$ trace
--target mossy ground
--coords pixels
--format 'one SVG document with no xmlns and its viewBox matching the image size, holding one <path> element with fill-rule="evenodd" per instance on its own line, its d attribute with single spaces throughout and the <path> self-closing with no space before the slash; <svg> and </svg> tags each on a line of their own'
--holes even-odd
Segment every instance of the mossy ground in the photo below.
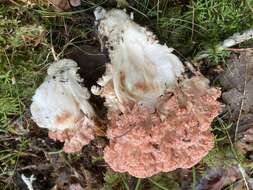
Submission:
<svg viewBox="0 0 253 190">
<path fill-rule="evenodd" d="M 84 162 L 86 156 L 64 154 L 61 150 L 61 146 L 47 139 L 41 144 L 36 140 L 40 137 L 46 138 L 46 133 L 36 132 L 34 124 L 30 121 L 29 107 L 33 93 L 43 79 L 48 65 L 56 57 L 60 58 L 64 57 L 64 52 L 70 48 L 87 44 L 92 45 L 98 45 L 93 24 L 93 11 L 96 6 L 100 5 L 106 8 L 113 8 L 117 6 L 121 6 L 134 13 L 136 22 L 151 29 L 163 43 L 174 48 L 187 59 L 192 59 L 199 51 L 208 50 L 209 54 L 209 59 L 203 69 L 211 69 L 215 66 L 223 63 L 230 52 L 216 52 L 215 45 L 236 32 L 240 32 L 253 26 L 253 4 L 252 0 L 167 0 L 147 0 L 139 1 L 135 0 L 123 1 L 113 1 L 95 0 L 93 1 L 83 1 L 81 6 L 60 13 L 38 1 L 35 6 L 29 6 L 19 1 L 4 1 L 0 3 L 0 135 L 0 189 L 18 189 L 19 183 L 16 178 L 23 172 L 31 172 L 32 170 L 22 170 L 21 166 L 36 164 L 48 155 L 50 160 L 53 154 L 64 159 L 63 165 L 75 165 L 79 162 Z M 105 168 L 105 166 L 96 166 L 102 159 L 96 159 L 96 155 L 89 155 L 90 160 L 96 160 L 91 164 L 102 172 L 96 176 L 96 180 L 102 180 L 98 184 L 105 189 L 179 189 L 176 172 L 155 176 L 149 179 L 137 180 L 123 174 L 117 174 Z M 236 154 L 234 148 L 229 139 L 228 125 L 217 120 L 214 124 L 214 131 L 217 136 L 216 147 L 199 165 L 192 169 L 190 180 L 194 185 L 196 171 L 201 173 L 201 169 L 207 166 L 211 167 L 227 157 L 232 157 L 231 162 L 241 163 L 243 159 Z M 48 185 L 38 189 L 49 189 L 53 183 L 53 179 Z M 44 170 L 40 175 L 46 175 Z M 42 161 L 44 165 L 49 161 Z M 52 168 L 48 171 L 57 171 Z M 32 161 L 30 157 L 35 157 Z"/>
</svg>

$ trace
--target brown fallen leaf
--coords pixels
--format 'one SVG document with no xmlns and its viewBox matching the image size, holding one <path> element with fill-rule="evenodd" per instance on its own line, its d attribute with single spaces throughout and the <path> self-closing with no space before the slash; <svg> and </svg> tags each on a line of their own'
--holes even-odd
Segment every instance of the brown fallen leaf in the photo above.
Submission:
<svg viewBox="0 0 253 190">
<path fill-rule="evenodd" d="M 195 187 L 196 190 L 219 190 L 223 187 L 234 182 L 240 177 L 239 170 L 235 167 L 224 168 L 222 167 L 216 167 L 218 168 L 213 168 L 209 170 L 207 170 L 206 174 L 202 177 L 200 178 Z"/>
<path fill-rule="evenodd" d="M 60 168 L 58 172 L 58 178 L 57 176 L 55 187 L 54 185 L 53 190 L 84 190 L 84 189 L 79 182 L 84 181 L 84 178 L 78 174 L 73 171 L 75 171 L 73 167 L 73 169 L 65 168 Z"/>
<path fill-rule="evenodd" d="M 18 0 L 24 3 L 25 5 L 30 6 L 34 6 L 39 4 L 40 5 L 47 5 L 45 6 L 53 5 L 57 11 L 64 11 L 70 9 L 72 7 L 76 7 L 80 5 L 81 5 L 81 0 L 40 0 L 42 1 L 36 0 Z"/>
<path fill-rule="evenodd" d="M 72 7 L 76 7 L 80 5 L 81 5 L 81 0 L 48 0 L 50 4 L 52 4 L 58 11 L 62 11 L 70 9 Z"/>
<path fill-rule="evenodd" d="M 229 118 L 231 122 L 237 122 L 239 115 L 240 115 L 238 125 L 242 125 L 253 122 L 253 51 L 243 52 L 238 55 L 234 54 L 228 61 L 227 66 L 223 75 L 221 75 L 220 80 L 221 85 L 225 91 L 222 93 L 222 98 L 226 105 L 226 110 L 229 114 Z"/>
<path fill-rule="evenodd" d="M 248 158 L 253 160 L 253 124 L 252 124 L 248 126 L 247 125 L 248 129 L 243 132 L 239 133 L 238 141 L 236 142 L 236 146 L 239 151 L 243 154 L 249 156 L 247 157 L 250 157 Z"/>
</svg>

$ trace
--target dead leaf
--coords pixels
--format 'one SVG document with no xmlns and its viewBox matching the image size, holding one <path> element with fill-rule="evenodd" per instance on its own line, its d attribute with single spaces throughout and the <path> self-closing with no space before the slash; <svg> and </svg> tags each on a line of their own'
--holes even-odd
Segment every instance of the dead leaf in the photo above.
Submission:
<svg viewBox="0 0 253 190">
<path fill-rule="evenodd" d="M 236 145 L 237 149 L 243 154 L 248 154 L 248 157 L 253 160 L 253 124 L 248 126 L 248 129 L 243 132 L 239 133 L 239 137 L 237 142 Z"/>
<path fill-rule="evenodd" d="M 243 52 L 238 55 L 233 54 L 228 61 L 227 66 L 224 73 L 220 78 L 220 82 L 224 90 L 225 90 L 222 95 L 222 99 L 226 104 L 226 110 L 230 113 L 229 116 L 230 121 L 236 122 L 238 118 L 240 110 L 241 109 L 240 125 L 248 123 L 253 122 L 253 52 Z M 242 103 L 243 100 L 243 105 Z"/>
<path fill-rule="evenodd" d="M 56 10 L 60 11 L 64 11 L 70 9 L 72 7 L 76 7 L 80 5 L 81 5 L 81 0 L 48 0 L 49 3 L 53 5 L 56 9 Z"/>
<path fill-rule="evenodd" d="M 61 11 L 67 10 L 71 8 L 71 7 L 68 0 L 49 0 L 49 3 L 53 5 L 56 9 L 56 10 Z"/>
<path fill-rule="evenodd" d="M 79 0 L 70 0 L 70 4 L 74 7 L 76 7 L 80 5 L 81 5 L 81 1 Z"/>
<path fill-rule="evenodd" d="M 84 190 L 83 186 L 82 188 L 81 185 L 76 183 L 77 184 L 72 184 L 69 186 L 69 190 Z"/>
<path fill-rule="evenodd" d="M 200 179 L 197 183 L 195 189 L 198 190 L 219 190 L 223 187 L 236 181 L 240 176 L 238 169 L 235 167 L 226 168 L 226 169 L 222 167 L 216 167 L 218 168 L 214 168 L 207 170 L 206 174 L 202 177 Z"/>
<path fill-rule="evenodd" d="M 61 168 L 58 172 L 58 176 L 56 180 L 56 184 L 55 186 L 57 190 L 84 190 L 84 189 L 79 182 L 83 181 L 84 180 L 79 174 L 74 172 L 73 169 L 75 168 L 69 169 L 71 168 Z"/>
</svg>

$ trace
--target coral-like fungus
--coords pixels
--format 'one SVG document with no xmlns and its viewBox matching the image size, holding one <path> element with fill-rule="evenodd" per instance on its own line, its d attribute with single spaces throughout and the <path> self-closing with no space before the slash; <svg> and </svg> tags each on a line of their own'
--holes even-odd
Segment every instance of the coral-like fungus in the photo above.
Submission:
<svg viewBox="0 0 253 190">
<path fill-rule="evenodd" d="M 82 147 L 88 144 L 89 144 L 90 141 L 94 139 L 94 132 L 92 127 L 94 127 L 94 123 L 90 120 L 84 117 L 84 118 L 77 122 L 76 121 L 75 127 L 63 130 L 64 131 L 58 130 L 54 130 L 56 131 L 49 130 L 49 137 L 54 140 L 58 140 L 62 142 L 65 142 L 63 147 L 64 151 L 69 153 L 81 151 Z"/>
<path fill-rule="evenodd" d="M 129 111 L 122 114 L 120 111 L 116 112 L 111 112 L 108 114 L 109 122 L 107 135 L 110 139 L 110 145 L 106 147 L 104 156 L 105 160 L 113 170 L 120 172 L 128 172 L 132 175 L 138 177 L 148 177 L 160 172 L 166 172 L 174 170 L 178 168 L 190 168 L 201 160 L 213 146 L 213 134 L 208 130 L 213 119 L 219 113 L 219 103 L 215 100 L 220 96 L 220 91 L 214 88 L 209 88 L 207 80 L 200 77 L 193 77 L 182 82 L 182 85 L 166 92 L 164 96 L 159 97 L 155 112 L 151 113 L 148 108 L 136 104 L 129 108 Z"/>
<path fill-rule="evenodd" d="M 37 123 L 39 127 L 45 128 L 49 129 L 49 137 L 65 142 L 64 149 L 67 152 L 72 152 L 81 150 L 82 147 L 90 142 L 94 138 L 92 128 L 95 125 L 93 121 L 94 113 L 93 109 L 88 100 L 90 97 L 89 91 L 84 87 L 79 84 L 83 81 L 82 80 L 77 73 L 78 69 L 76 62 L 69 59 L 64 59 L 52 64 L 48 69 L 48 76 L 36 91 L 33 97 L 33 102 L 31 106 L 32 119 Z"/>
<path fill-rule="evenodd" d="M 144 28 L 133 22 L 131 18 L 123 11 L 119 10 L 112 10 L 108 12 L 101 8 L 97 8 L 95 12 L 99 34 L 107 39 L 106 44 L 111 62 L 107 67 L 105 75 L 97 83 L 103 88 L 93 87 L 91 92 L 105 97 L 105 104 L 108 108 L 108 126 L 107 135 L 110 140 L 109 145 L 105 148 L 104 157 L 109 166 L 116 171 L 121 172 L 127 172 L 136 177 L 148 177 L 160 172 L 165 172 L 174 170 L 178 168 L 187 168 L 191 167 L 200 161 L 208 152 L 213 146 L 213 136 L 209 129 L 212 121 L 219 111 L 219 103 L 215 100 L 220 96 L 220 91 L 214 88 L 210 88 L 208 84 L 208 80 L 195 73 L 193 77 L 189 79 L 184 76 L 185 69 L 182 63 L 177 56 L 172 53 L 173 49 L 169 48 L 165 45 L 161 45 L 155 40 L 155 36 Z"/>
<path fill-rule="evenodd" d="M 209 81 L 195 71 L 192 78 L 186 77 L 185 72 L 192 69 L 188 66 L 184 66 L 177 56 L 173 53 L 173 49 L 158 43 L 153 33 L 135 23 L 124 11 L 118 10 L 105 11 L 101 6 L 95 10 L 96 22 L 101 40 L 106 39 L 106 47 L 109 53 L 110 63 L 106 65 L 106 72 L 97 82 L 100 86 L 92 86 L 91 91 L 95 94 L 105 98 L 105 104 L 107 108 L 107 136 L 110 141 L 104 152 L 104 158 L 111 168 L 119 172 L 126 172 L 137 177 L 148 177 L 160 172 L 172 171 L 178 168 L 189 168 L 199 162 L 213 146 L 213 136 L 210 130 L 211 122 L 218 113 L 220 106 L 216 99 L 220 96 L 219 89 L 209 87 Z M 80 85 L 82 81 L 77 73 L 78 68 L 75 61 L 64 59 L 50 66 L 48 70 L 48 76 L 45 81 L 37 90 L 33 98 L 31 109 L 34 121 L 41 127 L 49 129 L 49 137 L 64 142 L 64 151 L 69 152 L 80 151 L 82 147 L 90 142 L 94 137 L 93 133 L 96 128 L 94 121 L 95 114 L 89 102 L 90 95 L 88 89 Z M 93 64 L 91 68 L 96 69 Z M 105 124 L 104 120 L 101 124 Z"/>
</svg>

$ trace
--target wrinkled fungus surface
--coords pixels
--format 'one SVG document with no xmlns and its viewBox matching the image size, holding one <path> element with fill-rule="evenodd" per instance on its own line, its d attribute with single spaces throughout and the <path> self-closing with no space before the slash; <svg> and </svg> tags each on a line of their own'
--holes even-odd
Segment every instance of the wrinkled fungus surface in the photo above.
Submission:
<svg viewBox="0 0 253 190">
<path fill-rule="evenodd" d="M 106 38 L 106 47 L 108 51 L 111 63 L 107 66 L 105 75 L 98 81 L 99 87 L 93 87 L 92 92 L 105 98 L 105 105 L 108 109 L 108 125 L 107 136 L 110 141 L 104 152 L 104 158 L 111 168 L 118 172 L 127 172 L 134 176 L 143 178 L 148 177 L 160 172 L 165 172 L 174 170 L 178 168 L 187 168 L 191 167 L 200 161 L 208 152 L 213 146 L 213 136 L 209 129 L 212 121 L 219 111 L 219 103 L 215 100 L 220 96 L 220 91 L 214 88 L 209 87 L 208 80 L 200 76 L 195 76 L 190 79 L 185 78 L 185 67 L 178 57 L 173 53 L 173 49 L 159 43 L 154 34 L 136 23 L 124 11 L 115 9 L 108 11 L 98 6 L 95 11 L 96 23 L 98 28 L 98 32 L 101 38 Z"/>
<path fill-rule="evenodd" d="M 49 130 L 49 138 L 50 138 L 56 141 L 57 140 L 61 141 L 59 142 L 64 142 L 64 145 L 63 150 L 68 153 L 78 152 L 82 150 L 82 147 L 90 143 L 90 141 L 94 139 L 94 134 L 93 130 L 94 124 L 91 120 L 86 119 L 88 118 L 84 118 L 77 122 L 77 123 L 75 127 L 73 128 L 66 129 L 62 131 L 61 130 L 57 130 L 55 131 Z"/>
<path fill-rule="evenodd" d="M 132 175 L 140 178 L 149 177 L 160 172 L 166 172 L 181 168 L 189 168 L 198 163 L 208 152 L 213 146 L 213 136 L 210 130 L 211 122 L 221 109 L 217 99 L 220 95 L 220 90 L 209 86 L 207 79 L 193 72 L 193 77 L 189 79 L 186 76 L 186 67 L 167 45 L 160 44 L 153 33 L 135 23 L 124 11 L 115 9 L 107 11 L 99 7 L 95 9 L 96 25 L 101 39 L 106 39 L 105 46 L 108 50 L 110 61 L 106 66 L 103 76 L 97 81 L 98 85 L 94 85 L 94 76 L 89 76 L 90 71 L 98 69 L 90 61 L 90 69 L 79 70 L 76 61 L 64 59 L 54 63 L 48 68 L 48 76 L 35 93 L 31 107 L 32 118 L 40 127 L 49 129 L 49 137 L 64 143 L 64 152 L 75 152 L 79 151 L 94 138 L 94 134 L 97 126 L 100 130 L 107 125 L 107 136 L 110 144 L 104 149 L 104 158 L 111 168 L 118 172 L 127 172 Z M 104 104 L 107 109 L 107 119 L 98 117 L 94 110 L 94 106 L 91 102 L 89 89 L 93 94 L 105 98 Z M 85 81 L 78 74 L 84 74 Z"/>
<path fill-rule="evenodd" d="M 166 172 L 174 170 L 178 168 L 190 168 L 201 160 L 213 146 L 213 136 L 209 129 L 212 121 L 218 113 L 220 109 L 219 104 L 216 100 L 220 94 L 220 90 L 213 88 L 209 88 L 207 79 L 200 77 L 194 77 L 191 79 L 187 79 L 181 83 L 181 85 L 167 91 L 164 96 L 159 98 L 155 112 L 151 113 L 149 109 L 143 106 L 136 104 L 130 108 L 128 112 L 122 113 L 119 111 L 113 111 L 108 113 L 108 117 L 109 121 L 107 135 L 110 140 L 110 144 L 106 148 L 104 154 L 105 161 L 109 164 L 111 168 L 118 172 L 127 172 L 134 176 L 143 178 L 148 177 L 160 172 Z"/>
</svg>

